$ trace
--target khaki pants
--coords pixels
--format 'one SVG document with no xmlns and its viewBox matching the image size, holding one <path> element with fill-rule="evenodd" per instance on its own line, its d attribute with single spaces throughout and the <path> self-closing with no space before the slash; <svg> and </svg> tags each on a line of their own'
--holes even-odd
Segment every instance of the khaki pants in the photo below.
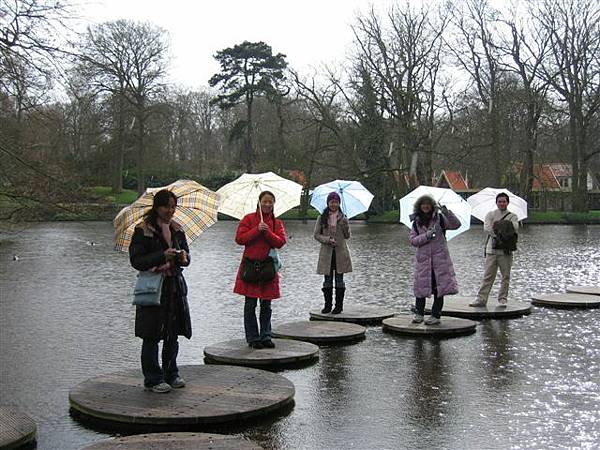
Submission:
<svg viewBox="0 0 600 450">
<path fill-rule="evenodd" d="M 498 300 L 507 300 L 510 278 L 510 274 L 513 258 L 513 254 L 487 254 L 485 260 L 484 274 L 482 283 L 477 295 L 477 299 L 487 304 L 488 297 L 496 277 L 498 269 L 500 269 L 501 277 L 501 281 L 498 296 Z"/>
</svg>

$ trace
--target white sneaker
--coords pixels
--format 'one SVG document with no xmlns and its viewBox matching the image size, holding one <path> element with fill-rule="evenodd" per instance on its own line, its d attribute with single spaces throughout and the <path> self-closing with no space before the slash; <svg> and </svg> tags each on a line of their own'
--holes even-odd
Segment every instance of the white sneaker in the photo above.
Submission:
<svg viewBox="0 0 600 450">
<path fill-rule="evenodd" d="M 437 325 L 441 323 L 441 319 L 433 316 L 430 316 L 425 322 L 426 325 Z"/>
<path fill-rule="evenodd" d="M 171 388 L 175 389 L 179 389 L 185 387 L 186 384 L 183 378 L 179 376 L 178 375 L 170 384 Z"/>
<path fill-rule="evenodd" d="M 156 385 L 149 387 L 145 387 L 145 391 L 150 391 L 156 393 L 167 393 L 171 391 L 171 387 L 168 383 L 163 382 Z"/>
<path fill-rule="evenodd" d="M 424 319 L 424 316 L 419 314 L 415 314 L 414 319 L 413 317 L 412 323 L 422 323 Z"/>
<path fill-rule="evenodd" d="M 469 306 L 472 307 L 485 307 L 487 303 L 481 299 L 476 299 L 476 300 L 470 303 Z"/>
</svg>

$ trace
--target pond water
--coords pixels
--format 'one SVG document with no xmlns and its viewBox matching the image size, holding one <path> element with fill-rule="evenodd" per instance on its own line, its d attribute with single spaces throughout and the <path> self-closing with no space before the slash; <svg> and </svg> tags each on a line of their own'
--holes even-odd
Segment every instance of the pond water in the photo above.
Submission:
<svg viewBox="0 0 600 450">
<path fill-rule="evenodd" d="M 280 372 L 296 385 L 295 406 L 286 416 L 234 430 L 268 449 L 523 448 L 597 448 L 600 438 L 600 310 L 559 310 L 533 307 L 532 314 L 517 320 L 480 322 L 474 335 L 447 340 L 415 339 L 383 333 L 380 326 L 368 327 L 366 340 L 353 345 L 322 347 L 319 363 L 300 369 Z M 68 390 L 77 384 L 96 375 L 137 367 L 141 341 L 133 336 L 134 311 L 129 301 L 135 276 L 126 254 L 113 251 L 111 223 L 45 223 L 25 226 L 0 234 L 0 345 L 1 405 L 19 407 L 38 423 L 38 449 L 76 449 L 111 436 L 79 425 L 69 415 Z M 233 242 L 236 222 L 219 222 L 192 244 L 192 264 L 186 271 L 194 331 L 192 340 L 181 339 L 179 364 L 203 364 L 203 348 L 210 343 L 243 337 L 242 298 L 231 292 L 242 249 Z M 513 269 L 510 300 L 528 301 L 531 294 L 561 292 L 572 284 L 598 284 L 600 279 L 600 226 L 530 226 L 523 229 Z M 412 304 L 413 250 L 407 242 L 408 229 L 399 225 L 375 225 L 353 222 L 351 248 L 355 272 L 347 277 L 347 305 L 358 303 L 408 312 Z M 282 298 L 274 303 L 273 324 L 308 319 L 308 310 L 321 306 L 320 277 L 314 274 L 319 247 L 312 237 L 312 223 L 286 222 L 290 242 L 283 250 Z M 475 294 L 483 271 L 482 243 L 485 235 L 479 226 L 449 242 L 462 295 Z"/>
</svg>

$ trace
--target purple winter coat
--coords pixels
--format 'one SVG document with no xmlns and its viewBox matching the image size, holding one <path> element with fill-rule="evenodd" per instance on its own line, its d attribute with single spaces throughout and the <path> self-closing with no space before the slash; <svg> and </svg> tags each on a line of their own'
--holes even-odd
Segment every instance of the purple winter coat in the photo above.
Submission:
<svg viewBox="0 0 600 450">
<path fill-rule="evenodd" d="M 431 272 L 434 270 L 438 296 L 458 294 L 458 287 L 453 266 L 448 249 L 446 239 L 441 227 L 439 214 L 435 211 L 431 220 L 435 225 L 435 237 L 430 240 L 425 236 L 429 227 L 420 223 L 418 218 L 415 219 L 416 225 L 411 228 L 410 237 L 410 244 L 417 248 L 414 281 L 414 293 L 417 298 L 432 296 L 432 281 Z M 448 211 L 444 221 L 445 230 L 453 230 L 460 227 L 460 222 L 452 212 Z"/>
</svg>

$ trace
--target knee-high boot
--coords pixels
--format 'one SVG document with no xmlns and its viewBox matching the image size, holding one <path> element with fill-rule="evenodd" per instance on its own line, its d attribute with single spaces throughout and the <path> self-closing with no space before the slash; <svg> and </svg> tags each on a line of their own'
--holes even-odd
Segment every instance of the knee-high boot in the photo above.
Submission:
<svg viewBox="0 0 600 450">
<path fill-rule="evenodd" d="M 321 311 L 321 313 L 330 313 L 332 309 L 333 293 L 333 288 L 331 287 L 323 287 L 322 290 L 324 297 L 324 307 Z"/>
<path fill-rule="evenodd" d="M 335 307 L 332 312 L 332 314 L 338 314 L 342 312 L 343 310 L 343 302 L 346 288 L 344 287 L 336 287 L 335 290 Z"/>
</svg>

